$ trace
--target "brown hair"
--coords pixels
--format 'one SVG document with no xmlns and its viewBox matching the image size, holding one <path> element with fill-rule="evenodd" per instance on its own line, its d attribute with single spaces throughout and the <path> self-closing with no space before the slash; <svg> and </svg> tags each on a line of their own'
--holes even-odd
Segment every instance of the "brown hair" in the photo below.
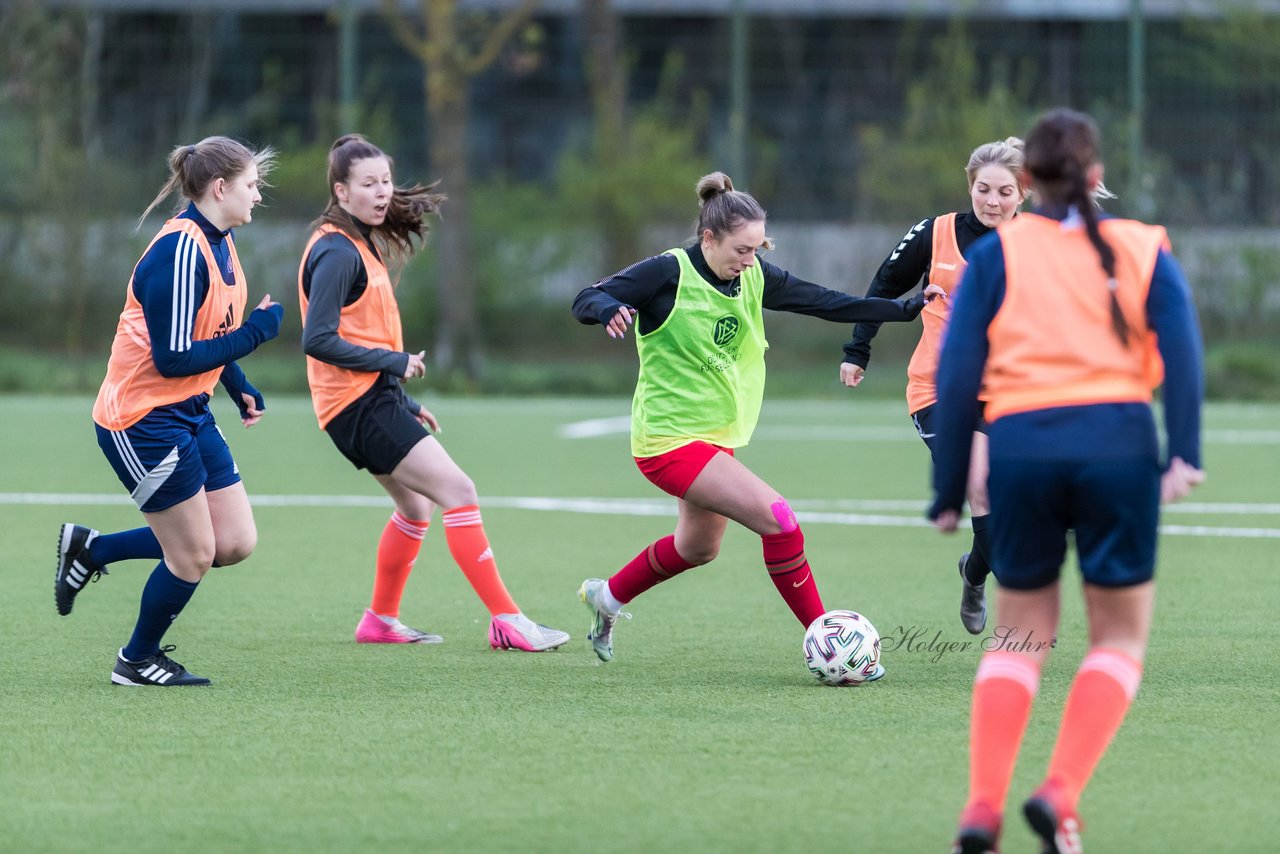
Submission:
<svg viewBox="0 0 1280 854">
<path fill-rule="evenodd" d="M 696 185 L 700 210 L 696 223 L 695 239 L 700 239 L 705 230 L 710 230 L 714 238 L 719 239 L 747 222 L 766 222 L 766 212 L 749 193 L 734 190 L 732 180 L 722 172 L 715 172 L 702 177 Z M 773 242 L 767 236 L 762 246 L 766 249 L 773 249 Z"/>
<path fill-rule="evenodd" d="M 238 141 L 222 136 L 210 136 L 195 144 L 176 146 L 168 156 L 169 178 L 138 220 L 136 230 L 153 210 L 170 194 L 179 194 L 179 208 L 187 201 L 195 201 L 205 194 L 210 184 L 219 178 L 229 181 L 246 170 L 251 163 L 257 166 L 260 186 L 268 186 L 264 179 L 275 163 L 275 153 L 271 146 L 256 152 Z"/>
<path fill-rule="evenodd" d="M 1128 343 L 1129 327 L 1117 299 L 1116 261 L 1114 251 L 1100 233 L 1095 200 L 1086 184 L 1088 167 L 1099 161 L 1100 134 L 1096 125 L 1088 115 L 1060 107 L 1047 113 L 1039 119 L 1027 137 L 1026 150 L 1026 167 L 1046 203 L 1073 206 L 1084 221 L 1088 237 L 1107 276 L 1113 329 L 1122 342 Z"/>
<path fill-rule="evenodd" d="M 438 180 L 426 186 L 419 184 L 394 188 L 383 223 L 373 228 L 372 234 L 381 253 L 393 264 L 403 263 L 417 250 L 412 238 L 424 239 L 429 227 L 425 218 L 431 214 L 439 215 L 439 205 L 448 197 L 431 192 L 439 185 Z M 347 134 L 337 139 L 330 148 L 328 159 L 328 182 L 330 200 L 319 218 L 312 224 L 313 228 L 326 223 L 337 227 L 358 243 L 363 238 L 351 215 L 340 206 L 334 188 L 335 184 L 348 182 L 352 166 L 358 161 L 383 157 L 393 169 L 395 164 L 390 157 L 360 134 Z"/>
</svg>

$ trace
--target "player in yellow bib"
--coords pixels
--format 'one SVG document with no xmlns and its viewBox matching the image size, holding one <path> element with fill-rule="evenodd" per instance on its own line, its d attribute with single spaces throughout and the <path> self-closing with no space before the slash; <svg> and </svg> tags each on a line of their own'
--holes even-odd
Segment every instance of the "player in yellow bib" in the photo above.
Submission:
<svg viewBox="0 0 1280 854">
<path fill-rule="evenodd" d="M 600 660 L 612 659 L 612 627 L 623 605 L 662 581 L 715 558 L 730 519 L 761 536 L 765 566 L 773 584 L 804 627 L 825 612 L 804 551 L 804 538 L 794 513 L 781 495 L 734 457 L 734 450 L 748 444 L 758 419 L 765 381 L 763 309 L 795 312 L 838 322 L 913 320 L 940 290 L 934 287 L 905 301 L 857 297 L 807 282 L 755 256 L 759 250 L 773 246 L 765 233 L 765 212 L 751 195 L 735 190 L 728 176 L 718 172 L 702 177 L 697 188 L 701 208 L 694 243 L 644 260 L 578 293 L 572 309 L 579 322 L 602 324 L 611 338 L 621 338 L 636 321 L 640 371 L 633 399 L 631 445 L 636 464 L 650 481 L 679 500 L 676 532 L 651 544 L 609 579 L 586 579 L 579 592 L 594 618 L 589 639 Z"/>
</svg>

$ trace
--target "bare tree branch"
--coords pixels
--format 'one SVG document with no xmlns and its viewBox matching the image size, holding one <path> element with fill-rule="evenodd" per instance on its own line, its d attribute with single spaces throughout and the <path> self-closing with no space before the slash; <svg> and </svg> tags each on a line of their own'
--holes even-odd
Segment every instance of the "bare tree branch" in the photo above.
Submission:
<svg viewBox="0 0 1280 854">
<path fill-rule="evenodd" d="M 415 31 L 408 19 L 400 9 L 397 0 L 382 0 L 384 15 L 389 24 L 393 34 L 398 42 L 423 63 L 428 62 L 431 48 L 431 41 L 429 33 L 421 36 Z M 423 14 L 426 19 L 426 7 L 427 0 L 423 0 L 424 7 Z"/>
<path fill-rule="evenodd" d="M 474 76 L 488 67 L 496 58 L 507 42 L 517 29 L 527 23 L 539 5 L 541 0 L 524 0 L 519 8 L 503 15 L 484 43 L 477 52 L 463 62 L 462 71 L 468 77 Z"/>
</svg>

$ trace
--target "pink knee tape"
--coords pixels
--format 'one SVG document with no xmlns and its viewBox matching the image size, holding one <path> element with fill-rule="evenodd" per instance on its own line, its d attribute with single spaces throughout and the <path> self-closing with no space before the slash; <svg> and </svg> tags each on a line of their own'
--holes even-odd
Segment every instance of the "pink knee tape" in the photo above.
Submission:
<svg viewBox="0 0 1280 854">
<path fill-rule="evenodd" d="M 794 531 L 799 527 L 798 522 L 793 511 L 789 506 L 785 499 L 780 498 L 770 506 L 775 519 L 781 527 L 781 533 L 788 533 Z"/>
</svg>

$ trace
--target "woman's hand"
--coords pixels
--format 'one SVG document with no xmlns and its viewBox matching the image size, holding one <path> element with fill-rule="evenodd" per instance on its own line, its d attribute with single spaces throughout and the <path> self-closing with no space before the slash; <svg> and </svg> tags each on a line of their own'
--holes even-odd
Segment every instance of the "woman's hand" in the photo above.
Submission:
<svg viewBox="0 0 1280 854">
<path fill-rule="evenodd" d="M 263 296 L 263 300 L 257 305 L 255 310 L 261 309 L 262 310 L 266 310 L 273 306 L 279 304 L 272 300 L 272 299 L 269 293 Z"/>
<path fill-rule="evenodd" d="M 940 532 L 947 533 L 956 533 L 960 517 L 959 511 L 953 510 L 942 510 L 933 520 L 933 524 Z"/>
<path fill-rule="evenodd" d="M 863 367 L 847 362 L 842 362 L 840 368 L 840 380 L 843 385 L 850 388 L 857 387 L 863 379 L 865 371 Z"/>
<path fill-rule="evenodd" d="M 423 406 L 420 405 L 419 410 L 415 416 L 419 423 L 426 427 L 433 433 L 437 434 L 441 432 L 438 421 L 434 415 Z"/>
<path fill-rule="evenodd" d="M 409 357 L 405 372 L 402 379 L 406 380 L 425 376 L 425 350 L 415 354 L 409 354 Z"/>
<path fill-rule="evenodd" d="M 947 292 L 939 286 L 931 283 L 924 289 L 923 293 L 926 302 L 931 302 L 938 297 L 945 299 L 947 298 Z"/>
<path fill-rule="evenodd" d="M 1175 502 L 1187 496 L 1193 488 L 1205 480 L 1205 472 L 1188 464 L 1178 457 L 1173 457 L 1167 470 L 1161 477 L 1161 504 Z"/>
<path fill-rule="evenodd" d="M 244 406 L 241 412 L 241 416 L 242 422 L 246 428 L 251 427 L 257 423 L 265 413 L 265 404 L 262 404 L 262 408 L 258 408 L 259 404 L 259 400 L 252 394 L 247 392 L 241 392 L 241 397 L 244 402 Z"/>
<path fill-rule="evenodd" d="M 618 310 L 605 326 L 606 331 L 610 338 L 620 339 L 624 338 L 627 329 L 632 323 L 632 319 L 638 314 L 637 310 L 628 306 L 622 306 Z"/>
</svg>

